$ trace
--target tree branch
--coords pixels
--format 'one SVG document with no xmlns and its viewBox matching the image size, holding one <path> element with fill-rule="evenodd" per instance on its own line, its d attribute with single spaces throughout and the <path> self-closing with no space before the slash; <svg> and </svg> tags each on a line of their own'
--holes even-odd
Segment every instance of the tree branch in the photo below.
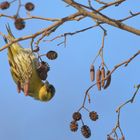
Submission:
<svg viewBox="0 0 140 140">
<path fill-rule="evenodd" d="M 112 75 L 113 72 L 119 68 L 119 67 L 125 65 L 123 66 L 127 66 L 134 58 L 140 54 L 140 50 L 133 55 L 133 56 L 119 64 L 115 65 L 114 67 L 110 72 L 110 74 L 103 79 L 97 82 L 96 82 L 93 84 L 86 90 L 84 98 L 84 102 L 83 105 L 85 105 L 85 100 L 86 102 L 87 95 L 92 88 L 99 82 L 104 81 L 102 80 L 107 80 L 110 75 Z"/>
<path fill-rule="evenodd" d="M 100 14 L 99 16 L 99 12 L 97 10 L 95 11 L 90 12 L 86 10 L 77 3 L 72 0 L 62 0 L 65 2 L 75 8 L 82 14 L 85 16 L 90 17 L 93 19 L 95 19 L 95 20 L 103 22 L 118 28 L 132 33 L 138 35 L 140 35 L 140 30 L 136 29 L 132 27 L 122 23 L 119 21 L 108 17 L 103 15 L 104 14 Z"/>
<path fill-rule="evenodd" d="M 45 35 L 47 36 L 51 34 L 54 30 L 55 29 L 57 28 L 64 23 L 75 18 L 76 17 L 81 15 L 82 14 L 78 12 L 76 13 L 71 15 L 63 18 L 61 20 L 57 21 L 53 24 L 46 28 L 40 31 L 35 33 L 36 34 L 20 37 L 21 38 L 16 38 L 12 41 L 0 48 L 0 52 L 1 51 L 7 48 L 12 45 L 12 44 L 17 42 L 20 41 L 29 39 L 34 38 L 44 33 L 47 33 Z"/>
<path fill-rule="evenodd" d="M 117 115 L 117 121 L 116 125 L 112 130 L 112 132 L 108 135 L 113 135 L 111 134 L 116 133 L 116 131 L 118 128 L 122 136 L 123 139 L 124 135 L 121 128 L 120 123 L 120 114 L 121 116 L 120 112 L 121 114 L 121 109 L 126 105 L 129 103 L 133 103 L 136 96 L 140 88 L 140 84 L 136 86 L 136 90 L 133 95 L 130 99 L 126 101 L 122 104 L 116 109 Z"/>
</svg>

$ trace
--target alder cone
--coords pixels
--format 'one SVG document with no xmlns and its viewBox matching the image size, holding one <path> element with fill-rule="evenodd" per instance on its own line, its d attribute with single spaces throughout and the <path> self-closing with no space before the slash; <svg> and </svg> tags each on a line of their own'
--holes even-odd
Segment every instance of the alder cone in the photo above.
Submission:
<svg viewBox="0 0 140 140">
<path fill-rule="evenodd" d="M 101 82 L 101 86 L 104 87 L 105 82 L 106 81 L 102 79 L 105 79 L 105 71 L 104 67 L 102 67 L 101 72 L 101 77 L 102 81 Z"/>
<path fill-rule="evenodd" d="M 108 88 L 111 82 L 111 75 L 109 70 L 107 71 L 106 78 L 108 76 L 108 78 L 106 79 L 106 83 L 104 87 L 104 89 Z M 109 76 L 108 75 L 109 75 Z"/>
<path fill-rule="evenodd" d="M 41 80 L 46 80 L 48 75 L 48 70 L 49 72 L 50 68 L 48 64 L 46 62 L 42 61 L 41 63 L 40 61 L 38 68 L 37 69 L 37 73 L 38 73 Z"/>
<path fill-rule="evenodd" d="M 3 1 L 5 2 L 0 3 L 0 9 L 4 10 L 9 8 L 10 7 L 10 3 L 7 1 Z"/>
<path fill-rule="evenodd" d="M 82 135 L 86 138 L 89 138 L 91 136 L 91 132 L 90 128 L 86 125 L 84 125 L 81 127 L 81 131 Z"/>
<path fill-rule="evenodd" d="M 116 140 L 110 136 L 109 137 L 108 135 L 107 140 Z"/>
<path fill-rule="evenodd" d="M 16 29 L 21 30 L 25 28 L 25 21 L 21 18 L 16 18 L 14 22 L 14 24 L 16 28 Z"/>
<path fill-rule="evenodd" d="M 25 9 L 29 11 L 30 11 L 34 10 L 35 6 L 33 3 L 29 2 L 25 4 Z"/>
<path fill-rule="evenodd" d="M 34 52 L 38 52 L 40 50 L 39 47 L 37 47 L 32 51 Z"/>
<path fill-rule="evenodd" d="M 47 58 L 51 60 L 53 60 L 57 58 L 58 56 L 57 52 L 53 51 L 49 51 L 46 55 Z"/>
<path fill-rule="evenodd" d="M 98 90 L 101 90 L 101 72 L 99 68 L 96 73 L 96 78 L 97 86 Z"/>
<path fill-rule="evenodd" d="M 81 113 L 79 112 L 74 112 L 73 115 L 74 116 L 72 116 L 75 121 L 79 121 L 82 117 Z"/>
<path fill-rule="evenodd" d="M 78 129 L 78 123 L 76 121 L 72 121 L 70 124 L 70 130 L 74 132 L 76 132 Z"/>
<path fill-rule="evenodd" d="M 91 81 L 94 81 L 95 79 L 95 69 L 93 63 L 90 68 L 90 77 Z"/>
<path fill-rule="evenodd" d="M 89 113 L 89 116 L 92 121 L 95 121 L 99 118 L 97 112 L 93 111 Z"/>
</svg>

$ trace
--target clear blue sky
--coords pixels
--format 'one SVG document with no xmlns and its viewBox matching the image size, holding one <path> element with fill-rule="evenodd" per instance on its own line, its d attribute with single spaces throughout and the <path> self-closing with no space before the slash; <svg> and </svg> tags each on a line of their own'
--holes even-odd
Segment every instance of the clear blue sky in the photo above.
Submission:
<svg viewBox="0 0 140 140">
<path fill-rule="evenodd" d="M 48 79 L 56 88 L 56 95 L 50 102 L 44 103 L 37 101 L 30 97 L 26 97 L 22 94 L 19 95 L 16 90 L 16 86 L 11 77 L 7 60 L 7 49 L 0 53 L 0 122 L 0 140 L 55 140 L 59 139 L 64 140 L 84 140 L 79 130 L 75 133 L 72 133 L 69 129 L 69 124 L 72 119 L 72 113 L 78 109 L 82 103 L 85 90 L 91 85 L 89 74 L 89 69 L 90 65 L 101 45 L 102 32 L 99 28 L 95 28 L 86 32 L 78 34 L 74 36 L 69 36 L 67 39 L 67 47 L 56 45 L 64 39 L 60 39 L 51 43 L 41 43 L 42 52 L 46 52 L 49 50 L 56 50 L 58 53 L 58 59 L 54 61 L 50 61 L 45 58 L 44 59 L 50 64 L 51 68 Z M 131 97 L 134 90 L 134 84 L 139 84 L 140 55 L 126 67 L 119 68 L 112 76 L 112 82 L 110 87 L 106 90 L 98 91 L 96 87 L 90 91 L 91 99 L 91 104 L 88 106 L 91 111 L 94 110 L 98 112 L 99 116 L 99 120 L 95 123 L 90 120 L 86 111 L 82 112 L 85 124 L 89 125 L 92 132 L 92 136 L 89 140 L 95 139 L 96 140 L 105 140 L 107 135 L 111 130 L 115 124 L 117 115 L 115 111 L 118 105 L 119 105 Z M 105 40 L 105 50 L 104 55 L 106 64 L 111 69 L 117 64 L 127 59 L 139 50 L 139 43 L 140 45 L 139 37 L 130 33 L 105 25 L 108 34 Z M 140 97 L 139 93 L 134 103 L 123 108 L 121 115 L 121 125 L 127 140 L 138 139 L 138 132 L 140 125 L 139 121 L 140 115 L 139 107 L 140 105 Z M 35 10 L 30 14 L 34 15 L 47 17 L 60 18 L 75 12 L 73 8 L 68 7 L 61 1 L 54 0 L 45 2 L 44 0 L 38 1 L 33 0 L 36 6 Z M 40 21 L 39 20 L 27 21 L 25 30 L 19 31 L 16 30 L 13 25 L 13 21 L 0 18 L 0 32 L 6 34 L 5 25 L 8 21 L 16 38 L 24 35 L 28 35 L 34 33 L 40 29 L 44 28 L 50 25 L 50 22 Z M 113 18 L 117 17 L 119 19 L 128 15 L 130 10 L 137 13 L 139 10 L 139 2 L 129 0 L 119 7 L 114 7 L 102 12 Z M 83 21 L 66 23 L 48 38 L 49 39 L 66 32 L 72 32 L 94 24 L 92 20 L 84 19 Z M 140 17 L 138 16 L 126 22 L 128 25 L 132 25 L 140 29 Z M 14 14 L 16 3 L 3 13 Z M 30 43 L 29 41 L 21 42 L 23 46 L 28 47 Z M 95 64 L 96 70 L 100 63 L 100 57 Z M 3 37 L 0 37 L 0 46 L 4 45 Z M 22 8 L 21 15 L 25 16 L 24 8 Z M 26 3 L 27 0 L 22 1 Z M 81 126 L 80 122 L 79 126 Z"/>
</svg>

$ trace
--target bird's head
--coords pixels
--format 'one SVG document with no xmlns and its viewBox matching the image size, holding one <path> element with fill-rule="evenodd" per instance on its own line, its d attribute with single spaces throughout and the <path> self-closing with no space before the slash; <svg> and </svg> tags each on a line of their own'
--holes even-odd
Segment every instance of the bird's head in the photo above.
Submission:
<svg viewBox="0 0 140 140">
<path fill-rule="evenodd" d="M 41 88 L 39 92 L 39 100 L 46 102 L 52 99 L 52 98 L 55 94 L 55 89 L 53 85 L 46 83 L 41 87 Z"/>
</svg>

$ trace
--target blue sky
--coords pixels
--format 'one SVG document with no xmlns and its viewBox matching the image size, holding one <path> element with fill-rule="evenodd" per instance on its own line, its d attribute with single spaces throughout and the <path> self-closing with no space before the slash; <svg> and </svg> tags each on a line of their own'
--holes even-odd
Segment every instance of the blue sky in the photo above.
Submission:
<svg viewBox="0 0 140 140">
<path fill-rule="evenodd" d="M 9 69 L 7 58 L 7 49 L 0 53 L 0 90 L 0 111 L 1 109 L 0 118 L 0 139 L 7 140 L 47 140 L 45 139 L 54 140 L 59 139 L 72 140 L 70 139 L 84 140 L 80 132 L 80 127 L 77 133 L 72 133 L 69 129 L 69 124 L 72 119 L 72 113 L 76 111 L 82 103 L 85 91 L 91 84 L 89 74 L 89 68 L 101 45 L 102 36 L 103 32 L 98 28 L 97 28 L 72 36 L 67 37 L 67 47 L 56 45 L 64 40 L 62 38 L 50 43 L 45 42 L 40 44 L 42 53 L 50 50 L 54 50 L 58 52 L 58 58 L 54 61 L 47 60 L 44 56 L 44 60 L 48 62 L 51 68 L 48 79 L 56 88 L 56 95 L 50 102 L 44 103 L 37 101 L 30 97 L 26 97 L 22 94 L 18 94 L 16 90 L 16 86 L 12 79 Z M 96 139 L 105 140 L 107 135 L 115 125 L 117 116 L 115 109 L 122 103 L 131 97 L 135 89 L 133 88 L 135 84 L 139 84 L 139 73 L 140 63 L 139 65 L 140 56 L 138 56 L 126 67 L 122 67 L 113 73 L 111 86 L 107 89 L 99 92 L 96 87 L 90 91 L 91 99 L 91 104 L 86 106 L 92 111 L 96 111 L 99 115 L 99 119 L 96 123 L 90 120 L 86 111 L 82 111 L 84 122 L 91 128 L 92 136 L 90 139 Z M 133 34 L 115 28 L 105 24 L 104 27 L 107 31 L 107 36 L 105 40 L 104 59 L 109 69 L 113 69 L 114 65 L 122 62 L 130 57 L 139 50 L 139 37 Z M 121 125 L 127 140 L 136 139 L 138 136 L 140 112 L 138 108 L 140 105 L 139 99 L 140 99 L 139 93 L 134 103 L 126 105 L 122 110 L 121 115 Z M 44 0 L 38 1 L 33 0 L 36 6 L 35 10 L 30 14 L 34 15 L 47 17 L 60 18 L 76 12 L 73 8 L 68 7 L 61 1 L 54 0 L 45 2 Z M 40 29 L 44 28 L 52 24 L 48 22 L 36 20 L 31 20 L 26 22 L 26 28 L 20 32 L 16 30 L 13 25 L 13 21 L 4 18 L 0 18 L 0 32 L 6 33 L 5 25 L 8 21 L 16 38 L 24 35 L 28 35 L 34 33 Z M 138 1 L 133 1 L 129 0 L 119 7 L 113 7 L 102 12 L 107 14 L 111 17 L 120 19 L 128 15 L 130 10 L 137 13 L 139 10 Z M 70 22 L 65 24 L 49 37 L 48 40 L 66 32 L 71 32 L 93 25 L 93 21 L 88 18 L 78 22 Z M 125 22 L 127 24 L 135 27 L 140 28 L 140 17 L 138 16 Z M 14 14 L 16 5 L 16 3 L 3 13 Z M 27 48 L 31 41 L 22 41 L 21 44 Z M 100 64 L 101 60 L 99 57 L 95 63 L 96 70 Z M 3 37 L 0 37 L 0 46 L 4 45 Z M 21 11 L 21 16 L 25 16 L 24 7 Z M 23 4 L 27 2 L 27 0 L 23 0 Z M 0 11 L 1 14 L 4 11 Z"/>
</svg>

